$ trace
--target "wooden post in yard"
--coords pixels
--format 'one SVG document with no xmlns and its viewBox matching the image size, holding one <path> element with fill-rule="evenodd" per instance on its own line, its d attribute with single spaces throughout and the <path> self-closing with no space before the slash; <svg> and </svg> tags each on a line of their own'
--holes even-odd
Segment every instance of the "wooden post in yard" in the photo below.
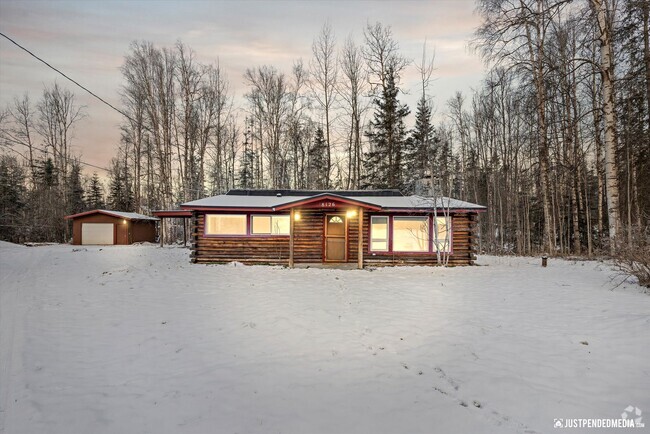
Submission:
<svg viewBox="0 0 650 434">
<path fill-rule="evenodd" d="M 187 244 L 187 219 L 183 217 L 182 219 L 183 223 L 183 243 L 186 248 Z"/>
<path fill-rule="evenodd" d="M 294 224 L 295 214 L 295 209 L 291 207 L 290 214 L 290 235 L 289 258 L 289 267 L 292 268 L 294 267 L 294 230 L 295 222 Z"/>
<path fill-rule="evenodd" d="M 359 221 L 358 226 L 358 268 L 363 270 L 363 208 L 359 206 L 358 211 L 358 217 Z"/>
<path fill-rule="evenodd" d="M 165 221 L 163 217 L 161 217 L 160 220 L 160 235 L 159 233 L 160 241 L 160 247 L 163 247 L 164 239 L 164 221 Z"/>
</svg>

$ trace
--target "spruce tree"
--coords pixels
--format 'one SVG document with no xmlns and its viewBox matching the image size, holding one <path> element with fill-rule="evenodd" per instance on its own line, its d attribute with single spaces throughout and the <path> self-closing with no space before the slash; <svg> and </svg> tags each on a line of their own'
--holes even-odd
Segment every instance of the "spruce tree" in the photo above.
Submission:
<svg viewBox="0 0 650 434">
<path fill-rule="evenodd" d="M 329 180 L 328 175 L 327 150 L 328 148 L 323 129 L 320 126 L 316 131 L 314 140 L 308 151 L 308 187 L 314 189 L 326 189 Z"/>
<path fill-rule="evenodd" d="M 69 214 L 75 214 L 84 211 L 86 207 L 84 200 L 84 190 L 81 181 L 81 171 L 80 164 L 75 161 L 72 165 L 69 177 L 67 196 L 67 201 L 68 209 L 65 211 Z"/>
<path fill-rule="evenodd" d="M 104 208 L 103 188 L 100 180 L 97 174 L 98 173 L 94 173 L 90 181 L 86 197 L 86 203 L 88 209 L 100 209 Z"/>
<path fill-rule="evenodd" d="M 405 145 L 405 190 L 414 192 L 416 181 L 425 177 L 431 170 L 437 158 L 437 146 L 439 139 L 436 135 L 435 129 L 431 122 L 431 107 L 428 101 L 421 97 L 418 102 L 415 119 L 415 126 Z"/>
<path fill-rule="evenodd" d="M 108 200 L 107 202 L 111 209 L 118 211 L 125 211 L 129 212 L 134 210 L 134 200 L 130 178 L 127 167 L 118 160 L 114 160 L 112 166 L 110 173 Z"/>
<path fill-rule="evenodd" d="M 257 155 L 255 151 L 251 149 L 250 138 L 250 130 L 245 133 L 244 149 L 240 159 L 238 179 L 240 188 L 247 189 L 254 188 L 255 184 L 254 173 L 255 175 L 255 163 L 257 159 Z"/>
<path fill-rule="evenodd" d="M 3 155 L 0 158 L 0 239 L 12 242 L 19 242 L 22 234 L 24 237 L 23 218 L 23 210 L 25 207 L 25 173 L 15 157 Z"/>
<path fill-rule="evenodd" d="M 374 99 L 373 103 L 375 107 L 374 117 L 366 134 L 370 142 L 370 150 L 365 154 L 364 168 L 366 172 L 362 184 L 365 188 L 404 188 L 404 174 L 403 161 L 406 137 L 406 130 L 404 120 L 410 112 L 407 106 L 400 103 L 398 97 L 399 89 L 396 85 L 396 73 L 389 68 L 387 74 L 386 85 L 379 96 Z"/>
</svg>

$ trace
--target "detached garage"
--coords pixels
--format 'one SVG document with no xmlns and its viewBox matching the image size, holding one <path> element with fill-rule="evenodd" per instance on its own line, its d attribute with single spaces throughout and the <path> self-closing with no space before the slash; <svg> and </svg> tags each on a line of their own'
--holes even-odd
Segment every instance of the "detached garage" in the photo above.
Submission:
<svg viewBox="0 0 650 434">
<path fill-rule="evenodd" d="M 86 212 L 67 216 L 64 218 L 73 221 L 73 236 L 72 245 L 125 245 L 140 242 L 155 242 L 157 218 L 135 213 L 106 210 L 93 210 Z"/>
</svg>

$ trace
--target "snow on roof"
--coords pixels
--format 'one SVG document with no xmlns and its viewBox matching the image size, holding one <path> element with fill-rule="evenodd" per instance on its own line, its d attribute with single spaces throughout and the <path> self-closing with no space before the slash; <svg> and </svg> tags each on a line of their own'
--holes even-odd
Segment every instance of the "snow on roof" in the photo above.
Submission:
<svg viewBox="0 0 650 434">
<path fill-rule="evenodd" d="M 158 218 L 132 212 L 127 212 L 108 210 L 99 209 L 71 215 L 64 217 L 67 219 L 72 219 L 76 218 L 97 213 L 103 214 L 119 218 L 130 220 L 147 220 L 158 221 Z"/>
<path fill-rule="evenodd" d="M 344 191 L 340 192 L 335 191 L 319 192 L 315 194 L 302 196 L 280 195 L 253 195 L 245 194 L 239 195 L 230 193 L 201 199 L 182 204 L 182 208 L 254 208 L 271 209 L 296 202 L 301 202 L 308 199 L 327 195 L 340 197 L 355 202 L 361 202 L 379 207 L 383 209 L 428 209 L 439 208 L 485 210 L 484 206 L 446 197 L 433 198 L 414 195 L 406 196 L 387 195 L 383 196 L 371 195 L 363 196 L 359 195 L 347 196 Z"/>
<path fill-rule="evenodd" d="M 109 214 L 123 218 L 129 220 L 153 220 L 157 222 L 158 218 L 132 212 L 126 212 L 106 210 L 98 210 L 104 213 Z"/>
</svg>

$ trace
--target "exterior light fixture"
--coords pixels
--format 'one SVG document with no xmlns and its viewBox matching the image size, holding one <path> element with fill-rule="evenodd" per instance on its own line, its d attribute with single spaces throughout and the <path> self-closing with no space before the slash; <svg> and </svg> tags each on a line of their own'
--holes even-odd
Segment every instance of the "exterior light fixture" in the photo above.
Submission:
<svg viewBox="0 0 650 434">
<path fill-rule="evenodd" d="M 299 221 L 301 218 L 301 214 L 297 212 L 294 215 L 294 221 Z"/>
<path fill-rule="evenodd" d="M 353 210 L 349 210 L 351 211 L 347 211 L 346 215 L 348 218 L 352 218 L 356 216 L 357 214 L 357 212 Z"/>
<path fill-rule="evenodd" d="M 127 220 L 125 218 L 123 221 L 123 224 L 127 225 L 125 224 L 127 224 Z"/>
</svg>

